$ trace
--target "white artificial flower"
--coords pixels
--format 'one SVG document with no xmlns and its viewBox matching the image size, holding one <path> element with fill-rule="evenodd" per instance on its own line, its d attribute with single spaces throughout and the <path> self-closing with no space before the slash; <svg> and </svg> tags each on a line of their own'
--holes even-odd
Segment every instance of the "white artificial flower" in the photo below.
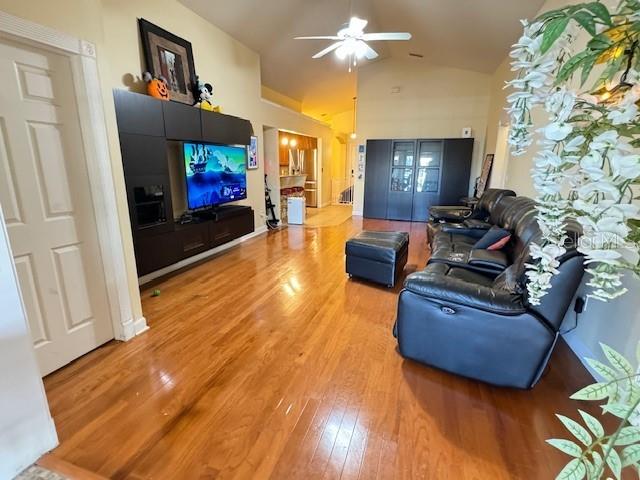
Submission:
<svg viewBox="0 0 640 480">
<path fill-rule="evenodd" d="M 577 136 L 573 138 L 565 144 L 564 148 L 564 152 L 577 152 L 587 139 L 582 135 L 577 135 Z"/>
<path fill-rule="evenodd" d="M 580 166 L 585 174 L 589 176 L 592 180 L 597 181 L 607 176 L 603 169 L 603 159 L 601 153 L 595 150 L 592 150 L 580 160 Z"/>
<path fill-rule="evenodd" d="M 621 109 L 612 110 L 607 114 L 607 118 L 611 121 L 613 125 L 621 125 L 629 123 L 635 119 L 638 114 L 638 107 L 633 103 L 628 105 Z"/>
<path fill-rule="evenodd" d="M 546 166 L 557 167 L 561 166 L 564 162 L 563 158 L 554 152 L 547 150 L 541 150 L 536 156 L 534 160 L 537 166 L 544 167 Z"/>
<path fill-rule="evenodd" d="M 610 162 L 613 174 L 628 180 L 632 180 L 640 176 L 640 155 L 623 155 L 616 151 L 610 158 Z"/>
<path fill-rule="evenodd" d="M 545 109 L 552 114 L 552 120 L 559 122 L 565 122 L 570 116 L 575 104 L 576 96 L 574 92 L 570 92 L 563 88 L 562 88 L 549 95 L 545 103 Z"/>
<path fill-rule="evenodd" d="M 640 205 L 634 204 L 615 204 L 610 207 L 611 212 L 618 212 L 621 216 L 620 218 L 632 219 L 636 219 L 640 218 Z"/>
<path fill-rule="evenodd" d="M 548 77 L 544 72 L 533 70 L 528 73 L 522 80 L 527 84 L 528 87 L 535 89 L 541 88 L 543 86 L 547 83 Z"/>
<path fill-rule="evenodd" d="M 620 246 L 624 242 L 624 238 L 628 235 L 629 229 L 623 219 L 618 218 L 611 216 L 610 216 L 599 219 L 596 223 L 596 234 L 598 234 L 603 242 L 614 243 Z"/>
<path fill-rule="evenodd" d="M 609 130 L 597 136 L 591 141 L 590 146 L 591 149 L 601 151 L 615 146 L 618 140 L 619 136 L 616 130 Z"/>
<path fill-rule="evenodd" d="M 592 198 L 596 194 L 603 194 L 607 198 L 617 201 L 621 198 L 621 193 L 618 187 L 606 178 L 601 178 L 598 182 L 588 183 L 583 185 L 577 189 L 577 191 L 579 198 L 586 199 Z"/>
<path fill-rule="evenodd" d="M 546 139 L 556 141 L 561 141 L 565 139 L 573 130 L 573 126 L 569 124 L 556 122 L 552 122 L 544 128 L 543 132 Z"/>
<path fill-rule="evenodd" d="M 584 251 L 579 246 L 577 250 L 584 254 L 588 257 L 585 261 L 586 264 L 593 263 L 602 263 L 615 266 L 619 264 L 619 260 L 622 256 L 621 253 L 615 250 L 603 249 L 601 250 L 591 249 Z"/>
</svg>

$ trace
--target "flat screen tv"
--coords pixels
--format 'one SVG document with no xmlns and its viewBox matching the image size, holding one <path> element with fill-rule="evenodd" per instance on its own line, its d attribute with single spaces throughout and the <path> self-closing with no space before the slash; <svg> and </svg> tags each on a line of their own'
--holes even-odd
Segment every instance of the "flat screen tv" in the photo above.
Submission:
<svg viewBox="0 0 640 480">
<path fill-rule="evenodd" d="M 187 191 L 187 203 L 190 210 L 204 209 L 246 198 L 247 194 L 246 185 L 246 147 L 184 142 L 183 151 Z"/>
</svg>

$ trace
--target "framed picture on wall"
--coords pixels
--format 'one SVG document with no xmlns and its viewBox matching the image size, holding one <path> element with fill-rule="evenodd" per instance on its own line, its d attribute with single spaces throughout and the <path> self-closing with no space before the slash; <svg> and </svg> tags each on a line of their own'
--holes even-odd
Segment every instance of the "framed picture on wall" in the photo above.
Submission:
<svg viewBox="0 0 640 480">
<path fill-rule="evenodd" d="M 258 148 L 257 137 L 251 135 L 250 144 L 248 147 L 247 169 L 258 169 L 259 166 L 258 161 Z"/>
<path fill-rule="evenodd" d="M 141 17 L 138 21 L 147 70 L 154 76 L 163 76 L 167 81 L 171 100 L 192 105 L 194 104 L 194 99 L 192 87 L 196 80 L 196 75 L 191 43 L 151 23 Z"/>
</svg>

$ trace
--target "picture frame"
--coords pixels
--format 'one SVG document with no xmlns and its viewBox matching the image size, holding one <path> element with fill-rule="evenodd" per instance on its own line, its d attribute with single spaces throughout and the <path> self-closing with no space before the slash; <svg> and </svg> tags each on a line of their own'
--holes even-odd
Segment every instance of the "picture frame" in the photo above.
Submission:
<svg viewBox="0 0 640 480">
<path fill-rule="evenodd" d="M 495 154 L 487 154 L 483 162 L 480 175 L 477 180 L 476 186 L 475 197 L 480 198 L 484 192 L 489 181 L 490 176 Z"/>
<path fill-rule="evenodd" d="M 247 146 L 248 151 L 247 162 L 247 169 L 250 170 L 259 169 L 258 152 L 258 140 L 256 136 L 251 136 L 250 141 L 250 145 Z"/>
<path fill-rule="evenodd" d="M 191 105 L 195 104 L 193 90 L 193 86 L 196 80 L 196 75 L 191 43 L 140 17 L 138 20 L 147 71 L 156 77 L 162 76 L 166 79 L 169 90 L 170 100 Z"/>
</svg>

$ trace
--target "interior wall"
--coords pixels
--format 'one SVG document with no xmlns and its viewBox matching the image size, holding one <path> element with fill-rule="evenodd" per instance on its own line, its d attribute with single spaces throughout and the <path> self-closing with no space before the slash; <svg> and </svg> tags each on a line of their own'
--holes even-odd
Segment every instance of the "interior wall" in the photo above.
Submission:
<svg viewBox="0 0 640 480">
<path fill-rule="evenodd" d="M 270 125 L 323 139 L 324 145 L 330 145 L 332 133 L 328 125 L 309 118 L 293 110 L 262 100 L 259 55 L 174 0 L 70 0 L 17 2 L 13 0 L 0 0 L 0 10 L 92 42 L 96 47 L 102 90 L 95 95 L 101 95 L 104 101 L 114 182 L 123 241 L 133 313 L 136 319 L 142 316 L 134 254 L 112 92 L 112 88 L 122 88 L 144 93 L 145 86 L 140 78 L 144 63 L 139 39 L 137 18 L 142 17 L 192 42 L 196 69 L 201 78 L 214 85 L 213 101 L 222 106 L 223 112 L 249 119 L 252 123 L 259 145 L 259 169 L 248 171 L 248 199 L 244 202 L 254 207 L 256 227 L 264 226 L 264 192 L 263 188 L 264 160 L 262 124 Z M 331 148 L 324 149 L 320 165 L 331 165 Z"/>
<path fill-rule="evenodd" d="M 0 407 L 0 476 L 1 480 L 10 480 L 45 453 L 57 445 L 57 438 L 54 424 L 50 414 L 28 327 L 25 313 L 22 303 L 2 211 L 0 209 L 0 308 L 2 312 L 2 319 L 0 323 Z"/>
<path fill-rule="evenodd" d="M 577 328 L 564 337 L 572 348 L 580 357 L 603 358 L 598 342 L 604 342 L 625 354 L 630 358 L 635 358 L 635 349 L 640 337 L 640 281 L 631 275 L 626 275 L 623 282 L 629 292 L 618 299 L 605 303 L 589 299 L 585 310 L 580 316 Z M 509 119 L 505 111 L 507 91 L 503 90 L 504 83 L 514 77 L 509 67 L 509 60 L 507 57 L 491 79 L 491 99 L 487 145 L 487 152 L 491 153 L 496 141 L 499 122 L 508 123 Z M 505 187 L 515 190 L 519 195 L 536 196 L 530 173 L 535 147 L 535 143 L 526 155 L 518 157 L 509 156 Z M 546 124 L 546 116 L 540 108 L 533 111 L 534 130 Z M 566 0 L 550 0 L 541 8 L 540 13 L 572 3 Z M 570 309 L 565 319 L 564 328 L 574 327 L 575 313 Z M 585 284 L 588 279 L 586 275 L 577 294 L 585 297 L 590 289 Z M 587 34 L 577 40 L 578 45 L 587 41 Z M 608 0 L 604 2 L 610 7 L 614 6 L 614 1 Z"/>
<path fill-rule="evenodd" d="M 369 64 L 358 71 L 357 132 L 357 143 L 366 144 L 366 139 L 411 138 L 460 138 L 463 127 L 471 127 L 475 141 L 471 171 L 470 189 L 473 185 L 473 179 L 479 174 L 484 151 L 490 95 L 490 75 L 470 71 L 431 65 L 422 60 L 390 58 Z M 355 181 L 354 204 L 354 214 L 361 214 L 363 206 L 364 179 Z"/>
<path fill-rule="evenodd" d="M 280 147 L 279 142 L 279 132 L 277 128 L 268 127 L 264 127 L 263 131 L 264 145 L 264 159 L 265 171 L 268 186 L 271 190 L 270 194 L 277 220 L 280 220 L 280 180 L 279 151 Z"/>
<path fill-rule="evenodd" d="M 299 101 L 285 95 L 266 86 L 262 85 L 261 88 L 261 94 L 263 99 L 280 105 L 300 113 L 302 112 L 302 103 Z"/>
</svg>

